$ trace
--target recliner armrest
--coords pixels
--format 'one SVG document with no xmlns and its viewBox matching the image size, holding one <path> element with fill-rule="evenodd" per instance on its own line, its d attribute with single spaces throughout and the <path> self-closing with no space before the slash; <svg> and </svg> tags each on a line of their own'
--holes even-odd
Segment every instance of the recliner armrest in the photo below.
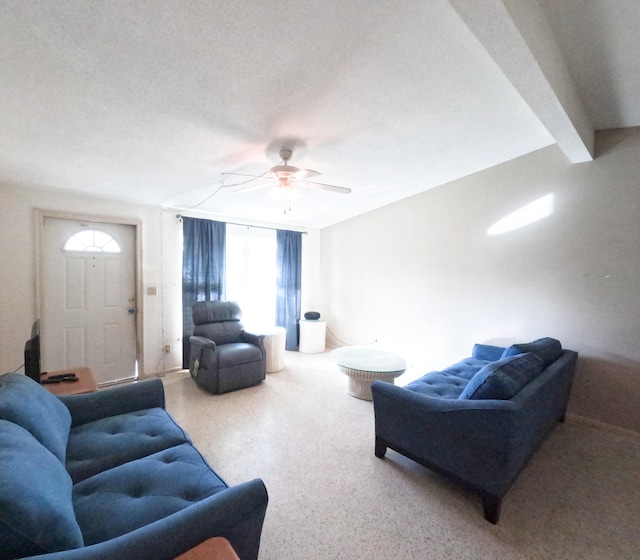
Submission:
<svg viewBox="0 0 640 560">
<path fill-rule="evenodd" d="M 252 344 L 259 347 L 264 357 L 266 355 L 266 351 L 264 345 L 264 341 L 265 335 L 260 334 L 256 334 L 248 332 L 249 331 L 241 330 L 241 337 L 242 341 Z"/>
<path fill-rule="evenodd" d="M 165 408 L 164 388 L 161 379 L 155 378 L 125 385 L 92 393 L 64 396 L 57 397 L 69 408 L 72 419 L 72 426 L 77 426 L 103 418 L 152 408 Z"/>
<path fill-rule="evenodd" d="M 207 348 L 212 349 L 215 353 L 216 347 L 216 343 L 212 340 L 205 337 L 197 336 L 191 336 L 189 340 L 191 345 L 199 346 L 203 348 Z"/>
</svg>

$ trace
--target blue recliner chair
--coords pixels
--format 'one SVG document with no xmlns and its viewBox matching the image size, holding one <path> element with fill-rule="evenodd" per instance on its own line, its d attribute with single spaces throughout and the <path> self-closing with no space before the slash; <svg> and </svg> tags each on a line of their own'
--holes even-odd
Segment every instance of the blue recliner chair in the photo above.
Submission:
<svg viewBox="0 0 640 560">
<path fill-rule="evenodd" d="M 264 336 L 246 332 L 241 322 L 241 310 L 236 302 L 226 301 L 202 301 L 193 304 L 194 335 L 190 337 L 190 372 L 199 387 L 213 394 L 225 393 L 259 384 L 266 376 L 266 351 L 264 345 Z"/>
</svg>

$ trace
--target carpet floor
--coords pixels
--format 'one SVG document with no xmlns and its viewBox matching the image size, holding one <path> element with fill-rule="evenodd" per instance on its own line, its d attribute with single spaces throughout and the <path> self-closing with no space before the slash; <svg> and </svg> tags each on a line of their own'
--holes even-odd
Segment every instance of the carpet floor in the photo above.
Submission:
<svg viewBox="0 0 640 560">
<path fill-rule="evenodd" d="M 484 520 L 480 498 L 391 450 L 382 461 L 374 456 L 373 403 L 352 398 L 345 391 L 347 380 L 325 354 L 286 353 L 287 369 L 270 375 L 259 386 L 223 395 L 211 395 L 197 388 L 187 372 L 174 373 L 163 377 L 168 409 L 219 475 L 231 486 L 253 478 L 262 478 L 270 495 L 261 543 L 260 560 L 413 559 L 428 560 L 453 559 L 530 560 L 551 559 L 640 560 L 640 434 L 591 423 L 569 415 L 565 424 L 558 424 L 521 473 L 503 501 L 500 523 L 494 526 Z"/>
</svg>

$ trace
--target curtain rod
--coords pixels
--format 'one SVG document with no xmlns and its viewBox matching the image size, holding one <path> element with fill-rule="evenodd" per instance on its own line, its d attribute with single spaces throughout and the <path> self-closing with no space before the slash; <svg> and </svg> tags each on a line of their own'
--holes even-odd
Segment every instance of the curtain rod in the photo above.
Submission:
<svg viewBox="0 0 640 560">
<path fill-rule="evenodd" d="M 283 230 L 273 227 L 262 226 L 245 224 L 232 222 L 222 222 L 230 225 L 236 225 L 245 227 L 250 228 L 254 228 L 272 230 L 279 231 L 277 230 L 283 231 Z M 287 231 L 295 231 L 304 235 L 308 234 L 308 231 L 286 230 Z M 184 216 L 178 213 L 176 216 L 177 219 L 182 220 Z M 221 221 L 219 220 L 212 220 L 215 221 Z M 201 218 L 195 218 L 198 219 L 203 219 Z"/>
</svg>

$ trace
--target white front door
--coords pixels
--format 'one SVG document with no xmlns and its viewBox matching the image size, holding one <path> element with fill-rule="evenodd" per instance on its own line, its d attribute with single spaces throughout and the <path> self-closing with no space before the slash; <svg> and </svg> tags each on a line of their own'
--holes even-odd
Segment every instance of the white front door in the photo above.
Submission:
<svg viewBox="0 0 640 560">
<path fill-rule="evenodd" d="M 43 372 L 85 366 L 91 368 L 98 385 L 137 377 L 135 242 L 135 227 L 130 225 L 88 222 L 44 216 L 42 229 L 40 283 L 41 312 L 40 321 Z"/>
</svg>

